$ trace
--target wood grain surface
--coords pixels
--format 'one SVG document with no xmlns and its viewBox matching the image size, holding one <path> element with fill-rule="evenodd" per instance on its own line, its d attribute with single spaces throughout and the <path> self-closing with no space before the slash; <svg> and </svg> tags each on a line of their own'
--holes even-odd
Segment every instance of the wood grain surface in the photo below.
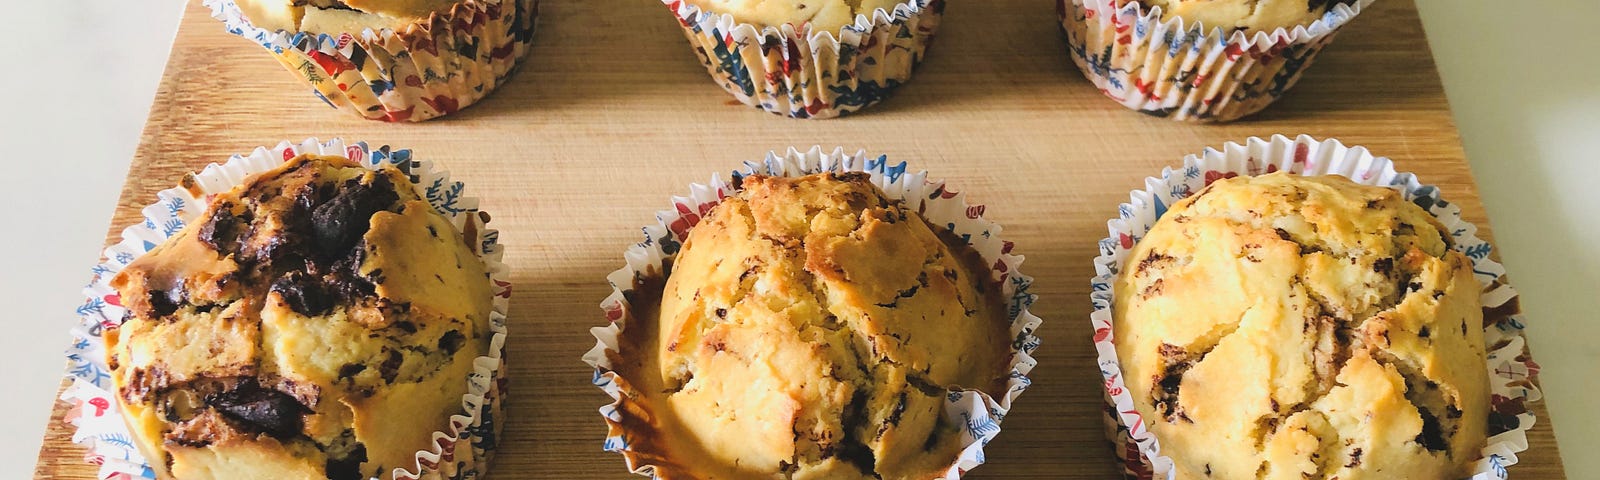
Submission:
<svg viewBox="0 0 1600 480">
<path fill-rule="evenodd" d="M 1180 164 L 1184 155 L 1251 136 L 1304 133 L 1366 146 L 1440 188 L 1488 238 L 1488 225 L 1412 0 L 1384 0 L 1356 20 L 1285 99 L 1254 119 L 1223 126 L 1183 124 L 1133 113 L 1105 98 L 1070 65 L 1051 0 L 952 1 L 943 31 L 916 78 L 885 103 L 852 117 L 826 121 L 790 121 L 736 103 L 707 78 L 668 11 L 656 0 L 546 0 L 532 55 L 511 82 L 482 103 L 454 116 L 414 126 L 369 122 L 325 107 L 255 44 L 228 34 L 196 0 L 187 10 L 106 240 L 140 219 L 138 211 L 187 172 L 261 145 L 292 139 L 339 137 L 414 149 L 418 157 L 436 160 L 466 184 L 500 229 L 516 290 L 510 317 L 511 410 L 493 478 L 629 478 L 620 456 L 600 450 L 606 428 L 596 410 L 611 400 L 591 383 L 581 355 L 595 343 L 587 329 L 605 322 L 597 305 L 610 292 L 603 276 L 623 264 L 621 253 L 674 194 L 773 149 L 821 144 L 880 153 L 929 171 L 982 204 L 1015 242 L 1040 298 L 1033 311 L 1045 319 L 1034 385 L 1018 402 L 973 478 L 1116 478 L 1101 419 L 1102 392 L 1089 329 L 1091 261 L 1119 202 L 1164 166 Z M 34 478 L 93 479 L 57 402 Z M 1539 423 L 1512 474 L 1517 479 L 1564 479 L 1545 406 L 1534 404 Z"/>
</svg>

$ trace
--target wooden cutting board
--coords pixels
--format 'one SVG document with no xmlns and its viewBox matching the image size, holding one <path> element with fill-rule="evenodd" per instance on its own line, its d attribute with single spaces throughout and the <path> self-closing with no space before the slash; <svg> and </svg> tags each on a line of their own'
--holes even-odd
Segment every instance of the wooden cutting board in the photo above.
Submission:
<svg viewBox="0 0 1600 480">
<path fill-rule="evenodd" d="M 1489 236 L 1488 225 L 1412 0 L 1384 0 L 1356 20 L 1284 100 L 1250 121 L 1221 126 L 1189 125 L 1133 113 L 1105 98 L 1070 65 L 1051 0 L 950 1 L 941 37 L 915 79 L 886 102 L 857 116 L 827 121 L 792 121 L 740 105 L 709 80 L 667 10 L 656 0 L 546 0 L 534 49 L 520 72 L 488 100 L 456 115 L 416 126 L 375 123 L 327 108 L 253 43 L 226 33 L 196 0 L 187 9 L 107 239 L 141 218 L 137 210 L 186 173 L 239 152 L 289 139 L 340 137 L 413 149 L 418 157 L 436 160 L 467 184 L 500 229 L 516 289 L 510 320 L 511 412 L 492 476 L 500 478 L 629 478 L 620 456 L 600 449 L 606 429 L 596 410 L 611 399 L 590 384 L 591 372 L 579 357 L 595 343 L 587 329 L 605 323 L 597 304 L 611 291 L 603 277 L 623 264 L 621 253 L 674 194 L 773 149 L 822 144 L 885 154 L 944 179 L 982 205 L 1015 242 L 1040 298 L 1033 311 L 1045 319 L 1034 385 L 1018 402 L 973 478 L 1115 478 L 1113 458 L 1101 425 L 1102 392 L 1089 329 L 1091 261 L 1115 209 L 1146 178 L 1204 148 L 1256 136 L 1304 133 L 1366 146 L 1435 185 Z M 34 477 L 49 479 L 93 479 L 57 402 Z M 1517 479 L 1561 479 L 1564 475 L 1545 405 L 1533 404 L 1539 423 L 1512 474 Z"/>
</svg>

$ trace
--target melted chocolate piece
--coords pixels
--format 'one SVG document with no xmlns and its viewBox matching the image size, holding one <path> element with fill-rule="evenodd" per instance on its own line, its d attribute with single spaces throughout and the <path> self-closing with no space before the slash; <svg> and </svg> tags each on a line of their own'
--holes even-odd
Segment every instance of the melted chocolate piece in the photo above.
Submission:
<svg viewBox="0 0 1600 480">
<path fill-rule="evenodd" d="M 325 465 L 325 475 L 330 480 L 361 480 L 365 477 L 361 471 L 361 464 L 368 460 L 367 451 L 364 444 L 357 443 L 353 450 L 343 458 L 334 459 L 330 458 Z"/>
<path fill-rule="evenodd" d="M 1421 431 L 1415 438 L 1416 442 L 1431 451 L 1446 451 L 1449 447 L 1438 419 L 1428 408 L 1418 408 L 1423 424 Z"/>
<path fill-rule="evenodd" d="M 348 181 L 334 197 L 313 209 L 311 217 L 312 236 L 320 253 L 326 258 L 334 258 L 348 253 L 360 240 L 370 227 L 370 219 L 373 214 L 387 209 L 399 200 L 389 179 L 382 175 L 374 177 L 372 184 L 363 184 L 356 180 Z"/>
<path fill-rule="evenodd" d="M 322 281 L 303 272 L 295 271 L 283 276 L 272 284 L 271 291 L 279 294 L 293 311 L 309 317 L 321 315 L 331 311 L 335 303 L 335 298 Z"/>
<path fill-rule="evenodd" d="M 858 391 L 853 395 L 851 402 L 845 412 L 842 424 L 845 429 L 845 436 L 832 453 L 842 460 L 854 466 L 863 473 L 876 477 L 876 459 L 873 451 L 859 436 L 855 427 L 866 422 L 867 416 L 866 404 L 868 399 L 864 392 Z"/>
<path fill-rule="evenodd" d="M 216 251 L 224 255 L 237 250 L 239 239 L 246 221 L 233 214 L 230 204 L 222 204 L 215 207 L 211 215 L 201 227 L 198 233 L 198 239 Z"/>
<path fill-rule="evenodd" d="M 185 302 L 183 289 L 179 287 L 167 291 L 153 290 L 149 292 L 149 302 L 152 314 L 157 317 L 165 317 L 173 315 Z"/>
<path fill-rule="evenodd" d="M 275 390 L 266 389 L 253 379 L 249 379 L 240 383 L 231 390 L 208 396 L 205 401 L 228 418 L 241 424 L 248 429 L 266 433 L 280 440 L 288 439 L 301 434 L 303 427 L 303 415 L 311 411 L 289 395 Z"/>
<path fill-rule="evenodd" d="M 398 370 L 402 364 L 404 359 L 403 354 L 396 350 L 389 350 L 387 358 L 379 365 L 379 374 L 385 383 L 393 383 L 398 375 Z"/>
<path fill-rule="evenodd" d="M 464 336 L 460 331 L 452 330 L 443 334 L 438 342 L 438 348 L 446 354 L 451 355 L 455 354 L 465 344 L 466 340 Z"/>
</svg>

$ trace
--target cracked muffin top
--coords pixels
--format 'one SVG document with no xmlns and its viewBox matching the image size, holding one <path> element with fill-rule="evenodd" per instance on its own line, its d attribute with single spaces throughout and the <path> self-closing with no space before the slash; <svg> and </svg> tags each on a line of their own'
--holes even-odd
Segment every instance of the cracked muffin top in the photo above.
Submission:
<svg viewBox="0 0 1600 480">
<path fill-rule="evenodd" d="M 407 175 L 389 166 L 375 172 L 338 157 L 301 156 L 211 198 L 205 213 L 178 233 L 129 265 L 111 281 L 127 311 L 124 324 L 106 333 L 108 361 L 126 419 L 138 445 L 162 479 L 389 478 L 394 468 L 414 468 L 415 453 L 431 446 L 430 434 L 447 428 L 450 415 L 459 413 L 474 359 L 487 353 L 492 295 L 486 267 L 460 232 L 416 193 Z"/>
<path fill-rule="evenodd" d="M 979 255 L 963 242 L 882 193 L 865 173 L 823 174 L 797 178 L 754 176 L 743 179 L 743 191 L 720 204 L 689 234 L 664 284 L 635 288 L 636 320 L 625 329 L 612 365 L 634 394 L 622 398 L 623 422 L 632 433 L 629 447 L 650 457 L 660 478 L 912 479 L 938 476 L 955 464 L 964 433 L 961 424 L 944 416 L 944 395 L 951 390 L 980 390 L 995 395 L 1002 391 L 1010 356 L 1009 325 L 995 284 Z M 648 295 L 661 291 L 658 311 Z"/>
<path fill-rule="evenodd" d="M 1329 9 L 1341 4 L 1353 4 L 1357 0 L 1116 0 L 1119 7 L 1128 3 L 1139 3 L 1147 7 L 1162 7 L 1164 19 L 1180 17 L 1190 22 L 1199 21 L 1208 29 L 1221 28 L 1225 30 L 1238 30 L 1271 32 L 1281 28 L 1288 29 L 1298 26 L 1307 26 L 1323 17 Z"/>
<path fill-rule="evenodd" d="M 792 24 L 798 28 L 808 25 L 816 32 L 828 31 L 837 32 L 847 25 L 854 24 L 859 15 L 872 15 L 875 10 L 882 9 L 890 12 L 905 0 L 688 0 L 688 2 L 710 12 L 732 15 L 737 22 L 753 24 L 758 27 L 777 26 Z"/>
<path fill-rule="evenodd" d="M 446 12 L 461 0 L 236 0 L 237 4 L 251 23 L 262 29 L 331 34 L 361 32 L 366 29 L 380 30 L 386 28 L 402 32 L 408 25 L 427 19 L 435 12 Z"/>
<path fill-rule="evenodd" d="M 1366 478 L 1453 479 L 1466 477 L 1485 443 L 1489 395 L 1479 286 L 1467 257 L 1450 249 L 1449 237 L 1437 220 L 1392 189 L 1359 185 L 1338 176 L 1303 177 L 1280 173 L 1220 180 L 1172 207 L 1133 249 L 1115 286 L 1114 339 L 1128 391 L 1166 454 L 1176 463 L 1177 478 L 1351 479 Z"/>
</svg>

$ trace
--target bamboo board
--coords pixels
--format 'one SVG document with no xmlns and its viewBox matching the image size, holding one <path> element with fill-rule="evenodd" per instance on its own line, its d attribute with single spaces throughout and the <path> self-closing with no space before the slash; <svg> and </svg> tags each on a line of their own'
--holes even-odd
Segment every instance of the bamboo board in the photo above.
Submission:
<svg viewBox="0 0 1600 480">
<path fill-rule="evenodd" d="M 600 450 L 606 429 L 596 410 L 611 400 L 590 384 L 591 372 L 579 359 L 594 343 L 587 330 L 605 321 L 597 305 L 610 291 L 603 277 L 622 264 L 621 253 L 672 196 L 772 149 L 822 144 L 885 154 L 929 171 L 984 205 L 1025 256 L 1040 299 L 1033 311 L 1045 319 L 1033 387 L 1020 398 L 988 452 L 988 463 L 967 478 L 1116 478 L 1101 419 L 1102 392 L 1090 336 L 1088 290 L 1097 243 L 1115 209 L 1143 180 L 1191 153 L 1251 136 L 1304 133 L 1366 146 L 1435 185 L 1490 237 L 1487 222 L 1412 0 L 1385 0 L 1355 21 L 1286 98 L 1253 120 L 1222 126 L 1189 125 L 1143 116 L 1107 100 L 1071 66 L 1050 0 L 950 1 L 940 38 L 916 78 L 885 103 L 852 117 L 826 121 L 792 121 L 740 105 L 709 80 L 667 10 L 657 0 L 546 0 L 534 49 L 520 73 L 486 101 L 451 117 L 414 126 L 369 122 L 325 107 L 256 45 L 226 33 L 197 0 L 188 6 L 107 238 L 140 219 L 138 210 L 185 173 L 238 152 L 288 139 L 339 137 L 414 149 L 418 157 L 437 161 L 466 183 L 501 231 L 516 290 L 510 318 L 511 411 L 492 475 L 498 478 L 629 478 L 620 456 Z M 93 479 L 56 403 L 34 477 L 42 479 Z M 1512 476 L 1521 479 L 1564 479 L 1548 413 L 1535 403 L 1539 422 Z"/>
</svg>

